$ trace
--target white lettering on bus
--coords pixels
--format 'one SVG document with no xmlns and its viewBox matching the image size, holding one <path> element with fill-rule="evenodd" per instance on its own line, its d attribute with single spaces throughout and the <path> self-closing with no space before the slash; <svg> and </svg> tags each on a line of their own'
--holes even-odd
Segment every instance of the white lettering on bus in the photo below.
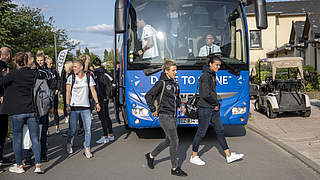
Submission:
<svg viewBox="0 0 320 180">
<path fill-rule="evenodd" d="M 228 76 L 218 76 L 217 78 L 217 82 L 221 85 L 227 85 L 228 83 L 228 78 L 227 80 Z"/>
<path fill-rule="evenodd" d="M 176 76 L 177 81 L 180 77 L 182 79 L 184 85 L 189 84 L 191 85 L 196 83 L 196 78 L 193 76 L 181 76 L 181 77 Z M 228 85 L 229 83 L 228 84 L 228 79 L 233 78 L 230 76 L 217 76 L 217 82 L 221 85 Z M 159 80 L 157 76 L 150 76 L 151 85 L 153 85 Z M 200 78 L 199 76 L 198 79 Z"/>
<path fill-rule="evenodd" d="M 158 81 L 158 77 L 154 76 L 151 76 L 151 83 L 152 85 L 156 83 Z"/>
<path fill-rule="evenodd" d="M 195 78 L 192 76 L 191 75 L 188 79 L 188 84 L 194 84 L 195 82 Z"/>
</svg>

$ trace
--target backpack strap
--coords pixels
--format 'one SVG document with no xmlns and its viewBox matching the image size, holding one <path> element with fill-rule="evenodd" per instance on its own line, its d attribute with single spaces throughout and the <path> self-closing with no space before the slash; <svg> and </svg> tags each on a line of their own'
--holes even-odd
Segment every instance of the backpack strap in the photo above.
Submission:
<svg viewBox="0 0 320 180">
<path fill-rule="evenodd" d="M 165 88 L 165 84 L 166 84 L 164 80 L 160 80 L 163 82 L 163 87 L 160 95 L 159 104 L 161 103 L 164 92 Z"/>
<path fill-rule="evenodd" d="M 75 78 L 76 78 L 74 73 L 71 74 L 72 78 L 71 91 L 72 92 L 73 87 L 75 83 Z"/>
</svg>

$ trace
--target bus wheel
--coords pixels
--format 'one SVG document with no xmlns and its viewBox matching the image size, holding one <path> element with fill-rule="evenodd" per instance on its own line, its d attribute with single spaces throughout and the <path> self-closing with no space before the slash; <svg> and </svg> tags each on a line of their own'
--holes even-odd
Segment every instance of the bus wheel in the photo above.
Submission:
<svg viewBox="0 0 320 180">
<path fill-rule="evenodd" d="M 277 117 L 277 115 L 274 111 L 273 113 L 272 107 L 270 103 L 268 103 L 267 106 L 266 113 L 267 117 L 270 117 L 268 118 L 273 119 Z"/>
<path fill-rule="evenodd" d="M 310 117 L 311 113 L 311 110 L 307 110 L 306 112 L 302 112 L 302 116 L 305 117 Z"/>
</svg>

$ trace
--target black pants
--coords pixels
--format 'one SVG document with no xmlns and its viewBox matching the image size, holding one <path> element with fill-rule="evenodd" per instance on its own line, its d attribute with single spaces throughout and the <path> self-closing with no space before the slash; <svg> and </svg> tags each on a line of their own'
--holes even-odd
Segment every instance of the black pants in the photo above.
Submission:
<svg viewBox="0 0 320 180">
<path fill-rule="evenodd" d="M 64 88 L 62 91 L 63 98 L 63 102 L 64 106 L 63 107 L 64 117 L 67 117 L 68 115 L 67 111 L 66 110 L 66 91 Z"/>
<path fill-rule="evenodd" d="M 3 157 L 3 153 L 5 142 L 7 136 L 8 130 L 8 115 L 1 114 L 0 117 L 0 161 L 1 161 Z"/>
<path fill-rule="evenodd" d="M 54 96 L 54 119 L 56 126 L 59 126 L 59 120 L 58 107 L 59 99 L 58 101 L 59 97 L 58 94 Z"/>
<path fill-rule="evenodd" d="M 103 136 L 108 136 L 108 132 L 110 134 L 112 134 L 112 122 L 109 115 L 109 107 L 108 109 L 109 100 L 107 99 L 103 100 L 99 100 L 101 108 L 100 112 L 98 112 L 98 115 L 102 125 L 103 131 Z"/>
<path fill-rule="evenodd" d="M 42 123 L 41 136 L 40 140 L 41 146 L 41 156 L 43 157 L 47 156 L 47 134 L 49 122 L 49 117 L 48 117 L 49 115 L 48 114 L 39 118 L 41 119 L 39 121 L 41 125 Z"/>
</svg>

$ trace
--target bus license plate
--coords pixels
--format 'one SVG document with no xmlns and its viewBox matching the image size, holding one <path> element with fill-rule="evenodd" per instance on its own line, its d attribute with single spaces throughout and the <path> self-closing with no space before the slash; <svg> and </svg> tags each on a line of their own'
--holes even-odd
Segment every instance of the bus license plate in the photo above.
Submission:
<svg viewBox="0 0 320 180">
<path fill-rule="evenodd" d="M 198 119 L 184 118 L 180 118 L 180 124 L 198 124 Z"/>
</svg>

